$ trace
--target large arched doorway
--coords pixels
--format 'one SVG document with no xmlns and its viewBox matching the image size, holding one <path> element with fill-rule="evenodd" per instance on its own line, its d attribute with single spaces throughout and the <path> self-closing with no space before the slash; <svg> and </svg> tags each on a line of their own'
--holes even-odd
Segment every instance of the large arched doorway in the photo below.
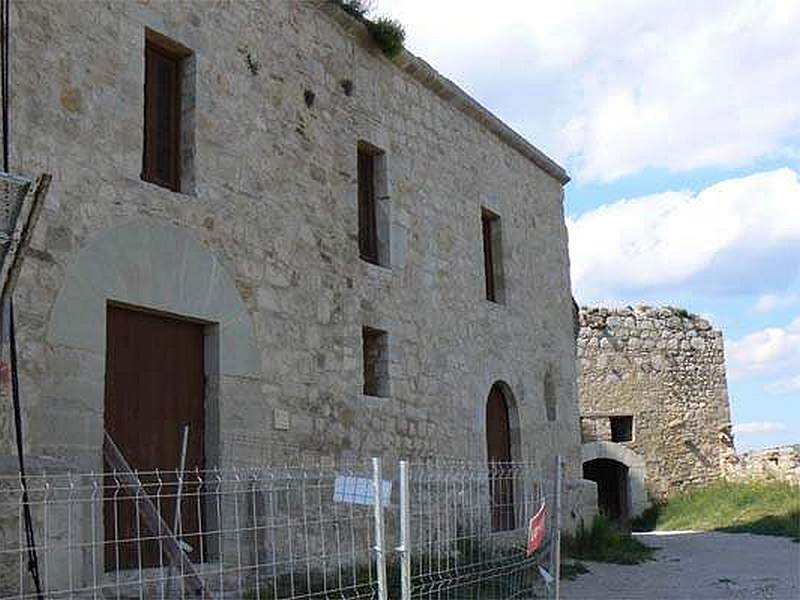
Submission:
<svg viewBox="0 0 800 600">
<path fill-rule="evenodd" d="M 514 528 L 514 505 L 513 472 L 510 464 L 512 460 L 512 451 L 511 428 L 509 408 L 501 384 L 496 384 L 491 387 L 487 403 L 486 416 L 487 456 L 489 465 L 490 493 L 492 512 L 492 527 L 494 531 L 506 531 Z"/>
<path fill-rule="evenodd" d="M 46 392 L 66 404 L 87 407 L 91 436 L 64 450 L 66 457 L 88 462 L 87 444 L 96 444 L 93 460 L 86 468 L 103 470 L 115 468 L 103 461 L 104 428 L 112 437 L 130 466 L 144 472 L 177 467 L 183 425 L 189 424 L 186 467 L 206 468 L 222 463 L 221 431 L 230 430 L 238 408 L 237 398 L 251 385 L 258 390 L 262 367 L 250 316 L 233 280 L 218 257 L 188 230 L 165 222 L 146 219 L 123 223 L 99 233 L 82 248 L 68 269 L 50 316 L 47 340 L 57 364 L 72 364 L 80 357 L 82 386 L 54 378 Z M 138 500 L 120 498 L 119 502 L 103 504 L 103 535 L 106 559 L 114 552 L 115 566 L 160 564 L 156 542 L 141 544 L 141 555 L 129 541 L 137 529 Z M 197 538 L 200 523 L 207 529 L 215 528 L 213 511 L 204 506 L 182 513 L 181 528 L 194 553 L 213 551 Z M 175 505 L 174 484 L 163 484 L 161 512 L 171 524 Z M 147 495 L 155 487 L 142 475 Z M 184 488 L 187 502 L 195 488 Z M 156 358 L 144 354 L 157 347 Z M 172 505 L 166 498 L 172 492 Z"/>
<path fill-rule="evenodd" d="M 597 483 L 598 499 L 598 507 L 601 513 L 610 519 L 618 523 L 625 523 L 630 516 L 628 491 L 629 487 L 628 476 L 628 467 L 615 460 L 604 458 L 599 458 L 583 463 L 583 478 Z"/>
</svg>

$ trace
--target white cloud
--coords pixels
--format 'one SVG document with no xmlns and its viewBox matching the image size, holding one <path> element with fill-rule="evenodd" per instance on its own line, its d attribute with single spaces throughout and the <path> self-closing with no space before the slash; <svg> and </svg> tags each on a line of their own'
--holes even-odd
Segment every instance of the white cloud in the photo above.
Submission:
<svg viewBox="0 0 800 600">
<path fill-rule="evenodd" d="M 800 316 L 784 327 L 771 327 L 747 335 L 737 340 L 729 342 L 726 346 L 730 378 L 737 379 L 753 376 L 774 376 L 778 378 L 794 379 L 800 371 Z"/>
<path fill-rule="evenodd" d="M 733 426 L 733 432 L 738 435 L 751 435 L 768 434 L 786 431 L 786 426 L 781 423 L 764 421 L 762 422 L 749 422 Z"/>
<path fill-rule="evenodd" d="M 755 312 L 763 314 L 768 313 L 780 308 L 789 308 L 800 305 L 800 294 L 796 293 L 777 294 L 771 293 L 760 295 L 754 306 Z"/>
<path fill-rule="evenodd" d="M 800 392 L 800 375 L 779 380 L 764 386 L 769 392 L 777 394 L 787 394 L 796 392 Z"/>
<path fill-rule="evenodd" d="M 800 177 L 788 168 L 720 182 L 696 194 L 689 192 L 668 192 L 606 204 L 568 221 L 573 285 L 578 302 L 637 301 L 681 286 L 681 290 L 730 295 L 777 288 L 794 280 L 800 271 Z"/>
<path fill-rule="evenodd" d="M 406 26 L 410 47 L 469 90 L 535 143 L 569 166 L 578 178 L 606 181 L 650 167 L 682 170 L 706 167 L 743 165 L 759 157 L 791 156 L 797 151 L 792 138 L 800 135 L 800 44 L 796 43 L 800 17 L 800 3 L 793 0 L 725 0 L 664 2 L 629 0 L 547 2 L 543 0 L 506 0 L 500 8 L 473 0 L 378 0 L 378 12 L 397 16 Z"/>
</svg>

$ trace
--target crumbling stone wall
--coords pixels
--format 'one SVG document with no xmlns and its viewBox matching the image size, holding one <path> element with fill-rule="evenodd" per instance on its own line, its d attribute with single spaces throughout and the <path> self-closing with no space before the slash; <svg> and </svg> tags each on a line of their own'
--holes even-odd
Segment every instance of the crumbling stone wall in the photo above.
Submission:
<svg viewBox="0 0 800 600">
<path fill-rule="evenodd" d="M 704 483 L 721 476 L 724 464 L 733 453 L 722 334 L 712 328 L 709 322 L 683 310 L 666 307 L 642 307 L 621 309 L 583 308 L 580 312 L 580 330 L 578 338 L 579 401 L 583 442 L 612 441 L 611 416 L 633 416 L 632 439 L 621 443 L 644 457 L 646 464 L 646 484 L 651 496 L 658 498 L 685 486 Z"/>
<path fill-rule="evenodd" d="M 726 465 L 726 477 L 733 480 L 768 480 L 787 481 L 800 484 L 800 444 L 791 445 L 750 451 L 731 458 Z"/>
</svg>

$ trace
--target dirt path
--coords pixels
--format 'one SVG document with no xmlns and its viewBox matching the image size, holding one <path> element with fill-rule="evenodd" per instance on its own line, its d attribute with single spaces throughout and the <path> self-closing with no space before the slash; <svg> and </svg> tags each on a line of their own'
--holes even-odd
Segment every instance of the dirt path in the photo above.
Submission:
<svg viewBox="0 0 800 600">
<path fill-rule="evenodd" d="M 585 562 L 591 572 L 571 581 L 562 582 L 562 599 L 567 600 L 626 600 L 631 599 L 662 600 L 800 600 L 800 545 L 787 538 L 712 532 L 659 532 L 635 535 L 639 540 L 648 545 L 660 548 L 655 555 L 656 560 L 632 566 Z"/>
</svg>

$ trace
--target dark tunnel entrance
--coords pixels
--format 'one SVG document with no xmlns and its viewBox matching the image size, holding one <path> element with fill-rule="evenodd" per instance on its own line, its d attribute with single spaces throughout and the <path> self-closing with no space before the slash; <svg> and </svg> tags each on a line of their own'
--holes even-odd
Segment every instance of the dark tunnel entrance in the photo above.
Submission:
<svg viewBox="0 0 800 600">
<path fill-rule="evenodd" d="M 585 462 L 583 466 L 583 478 L 596 482 L 598 491 L 598 505 L 600 512 L 612 520 L 622 525 L 629 519 L 628 476 L 628 467 L 618 461 L 600 458 Z"/>
</svg>

